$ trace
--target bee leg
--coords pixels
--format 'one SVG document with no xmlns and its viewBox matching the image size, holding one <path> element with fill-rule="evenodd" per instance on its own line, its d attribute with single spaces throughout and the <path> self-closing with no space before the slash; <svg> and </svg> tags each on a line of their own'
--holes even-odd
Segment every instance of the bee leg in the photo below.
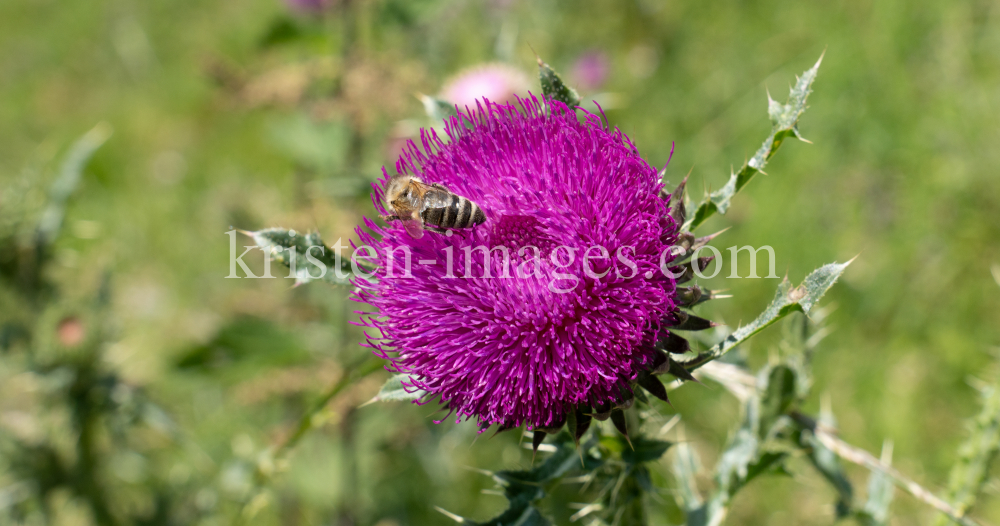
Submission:
<svg viewBox="0 0 1000 526">
<path fill-rule="evenodd" d="M 388 222 L 401 220 L 400 216 L 394 215 L 382 215 L 381 217 L 384 221 Z"/>
</svg>

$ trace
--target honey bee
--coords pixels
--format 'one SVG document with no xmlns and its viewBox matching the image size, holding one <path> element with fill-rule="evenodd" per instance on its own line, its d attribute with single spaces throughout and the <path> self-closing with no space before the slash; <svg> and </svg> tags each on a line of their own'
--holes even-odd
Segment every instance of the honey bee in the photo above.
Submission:
<svg viewBox="0 0 1000 526">
<path fill-rule="evenodd" d="M 415 177 L 396 174 L 390 181 L 385 193 L 386 206 L 391 213 L 382 217 L 387 221 L 402 221 L 407 232 L 415 239 L 421 238 L 425 229 L 440 233 L 446 233 L 448 229 L 459 229 L 468 228 L 484 223 L 486 218 L 480 207 L 469 199 L 456 195 L 444 186 L 439 184 L 428 185 Z"/>
</svg>

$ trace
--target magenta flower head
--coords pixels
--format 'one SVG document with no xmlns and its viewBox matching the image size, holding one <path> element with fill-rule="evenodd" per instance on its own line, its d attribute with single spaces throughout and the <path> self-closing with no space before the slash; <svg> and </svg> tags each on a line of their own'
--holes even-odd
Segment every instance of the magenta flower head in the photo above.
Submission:
<svg viewBox="0 0 1000 526">
<path fill-rule="evenodd" d="M 476 418 L 483 429 L 494 423 L 503 429 L 523 425 L 544 429 L 562 426 L 572 412 L 600 413 L 631 403 L 634 382 L 669 360 L 659 347 L 677 313 L 676 282 L 663 268 L 663 255 L 676 241 L 679 227 L 668 211 L 669 201 L 656 170 L 643 159 L 628 137 L 589 113 L 582 120 L 560 101 L 519 98 L 519 107 L 484 102 L 446 122 L 447 139 L 423 129 L 420 147 L 412 141 L 396 164 L 397 172 L 476 203 L 486 220 L 469 228 L 427 230 L 423 236 L 411 236 L 398 221 L 383 227 L 368 219 L 358 231 L 363 243 L 371 247 L 379 267 L 371 281 L 357 280 L 356 299 L 378 309 L 362 316 L 371 348 L 391 363 L 391 368 L 410 377 L 404 384 L 438 399 L 461 418 Z M 383 180 L 373 185 L 376 210 L 386 216 L 385 193 L 394 177 L 383 169 Z"/>
</svg>

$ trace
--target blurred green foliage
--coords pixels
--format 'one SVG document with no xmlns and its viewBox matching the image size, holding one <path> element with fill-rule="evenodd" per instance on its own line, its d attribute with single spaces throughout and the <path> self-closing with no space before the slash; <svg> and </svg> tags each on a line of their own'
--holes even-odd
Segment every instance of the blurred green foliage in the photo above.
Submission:
<svg viewBox="0 0 1000 526">
<path fill-rule="evenodd" d="M 532 455 L 511 432 L 477 440 L 473 424 L 431 424 L 430 408 L 401 403 L 363 406 L 389 375 L 378 371 L 339 390 L 263 494 L 253 491 L 271 448 L 284 442 L 310 408 L 365 354 L 347 290 L 316 283 L 294 289 L 291 279 L 228 279 L 229 230 L 279 225 L 346 241 L 363 215 L 373 215 L 366 188 L 414 129 L 427 124 L 417 93 L 436 94 L 447 77 L 470 65 L 501 59 L 534 73 L 535 51 L 570 80 L 578 54 L 594 47 L 609 55 L 612 74 L 600 93 L 579 93 L 585 102 L 596 98 L 654 165 L 663 165 L 677 143 L 666 178 L 675 184 L 690 170 L 689 193 L 719 189 L 767 135 L 767 93 L 782 101 L 789 81 L 827 52 L 799 131 L 814 143 L 787 145 L 734 201 L 727 214 L 706 220 L 705 233 L 733 225 L 714 245 L 770 245 L 793 283 L 824 263 L 859 256 L 827 298 L 839 307 L 827 320 L 834 328 L 813 361 L 813 393 L 829 393 L 843 438 L 872 452 L 887 438 L 894 440 L 894 465 L 932 488 L 943 488 L 966 432 L 960 422 L 978 413 L 979 396 L 968 377 L 994 378 L 988 349 L 1000 340 L 1000 294 L 989 268 L 1000 259 L 1000 158 L 995 120 L 1000 74 L 1000 10 L 995 2 L 733 2 L 583 1 L 334 0 L 323 15 L 292 13 L 279 2 L 17 0 L 0 4 L 0 311 L 0 514 L 59 524 L 91 523 L 102 514 L 153 524 L 226 524 L 241 516 L 255 524 L 436 524 L 449 522 L 435 507 L 483 521 L 508 508 L 490 478 L 467 468 L 529 470 Z M 762 476 L 730 502 L 729 523 L 829 524 L 839 495 L 812 470 L 806 457 L 787 463 L 798 479 Z M 740 404 L 719 389 L 690 384 L 671 393 L 672 411 L 683 416 L 686 448 L 715 466 L 739 417 Z M 101 121 L 115 131 L 86 164 L 53 243 L 35 258 L 38 224 L 74 142 Z M 736 296 L 700 307 L 705 316 L 735 325 L 752 320 L 771 299 L 776 281 L 725 279 L 725 271 L 705 285 Z M 779 331 L 771 330 L 741 349 L 756 370 L 779 348 Z M 933 515 L 915 500 L 900 495 L 891 512 L 900 523 L 926 523 Z M 680 508 L 667 496 L 646 506 L 651 523 L 681 522 Z M 645 464 L 656 487 L 668 487 L 669 460 Z M 997 499 L 980 498 L 976 516 L 1000 523 Z M 553 495 L 550 510 L 567 510 L 578 494 L 569 490 Z M 31 489 L 18 483 L 25 472 L 50 474 Z M 857 490 L 868 473 L 844 466 Z M 66 324 L 75 320 L 85 337 L 75 345 Z M 45 509 L 28 505 L 35 491 L 48 495 Z M 258 276 L 263 267 L 259 252 L 245 258 Z M 803 400 L 804 410 L 819 412 L 816 396 Z"/>
</svg>

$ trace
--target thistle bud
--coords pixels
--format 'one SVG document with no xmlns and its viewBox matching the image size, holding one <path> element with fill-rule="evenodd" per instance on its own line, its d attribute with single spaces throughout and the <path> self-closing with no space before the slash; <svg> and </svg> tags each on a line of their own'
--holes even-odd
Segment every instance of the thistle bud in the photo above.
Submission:
<svg viewBox="0 0 1000 526">
<path fill-rule="evenodd" d="M 703 290 L 699 285 L 694 285 L 690 287 L 680 287 L 677 289 L 678 297 L 678 305 L 684 307 L 689 307 L 700 302 L 704 294 Z"/>
</svg>

